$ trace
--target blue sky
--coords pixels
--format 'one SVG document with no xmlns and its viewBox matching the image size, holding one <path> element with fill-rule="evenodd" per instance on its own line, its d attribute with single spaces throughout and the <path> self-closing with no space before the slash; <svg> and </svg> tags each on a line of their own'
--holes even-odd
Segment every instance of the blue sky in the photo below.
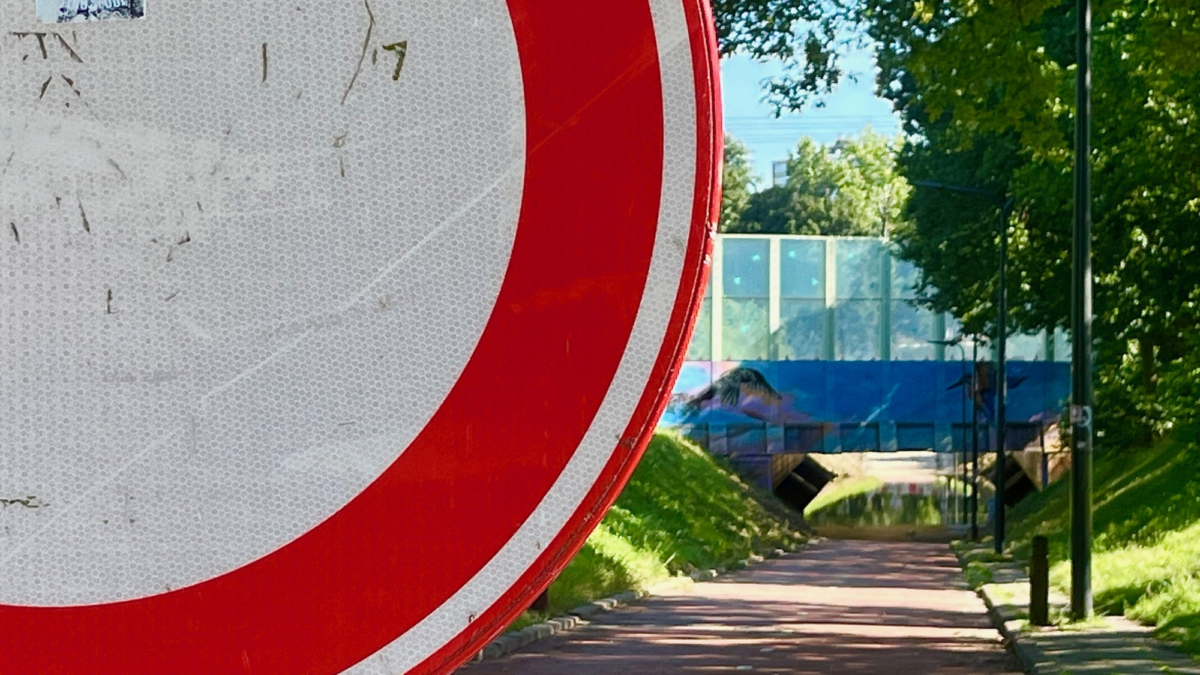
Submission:
<svg viewBox="0 0 1200 675">
<path fill-rule="evenodd" d="M 844 79 L 836 91 L 825 99 L 827 107 L 817 108 L 810 105 L 802 114 L 787 115 L 775 120 L 770 106 L 763 102 L 762 80 L 780 72 L 778 64 L 762 64 L 740 55 L 722 61 L 722 93 L 726 132 L 742 140 L 752 152 L 752 162 L 759 179 L 758 189 L 771 186 L 771 162 L 784 160 L 802 136 L 810 136 L 819 142 L 832 143 L 841 137 L 854 136 L 868 125 L 877 132 L 891 135 L 899 132 L 899 117 L 892 112 L 890 103 L 874 95 L 875 64 L 870 49 L 850 53 L 844 62 L 844 71 L 858 75 L 858 83 Z"/>
</svg>

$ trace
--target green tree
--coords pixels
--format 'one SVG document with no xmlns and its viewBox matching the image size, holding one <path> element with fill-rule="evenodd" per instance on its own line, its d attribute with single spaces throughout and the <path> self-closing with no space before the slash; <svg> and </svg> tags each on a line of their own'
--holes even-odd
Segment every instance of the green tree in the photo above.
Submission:
<svg viewBox="0 0 1200 675">
<path fill-rule="evenodd" d="M 832 89 L 844 75 L 838 64 L 847 35 L 865 35 L 878 50 L 877 90 L 901 112 L 908 141 L 901 154 L 899 169 L 906 177 L 980 186 L 1013 196 L 1018 204 L 1008 228 L 1012 244 L 1009 289 L 1014 327 L 1032 329 L 1067 324 L 1069 297 L 1076 19 L 1074 0 L 835 0 L 813 3 L 796 0 L 720 0 L 714 4 L 723 54 L 740 53 L 784 62 L 783 75 L 766 84 L 766 93 L 779 110 L 798 110 Z M 1184 385 L 1200 375 L 1200 241 L 1200 109 L 1200 4 L 1192 0 L 1109 0 L 1096 4 L 1094 23 L 1093 213 L 1098 402 L 1109 436 L 1123 426 L 1165 431 L 1195 405 Z M 993 330 L 998 215 L 994 207 L 977 199 L 919 191 L 910 202 L 909 219 L 893 228 L 903 255 L 924 269 L 923 299 L 934 308 L 952 310 L 972 333 Z M 813 196 L 808 212 L 824 208 Z"/>
<path fill-rule="evenodd" d="M 741 141 L 726 134 L 724 148 L 723 180 L 722 201 L 719 228 L 722 232 L 738 231 L 743 212 L 747 209 L 756 180 L 750 161 L 750 152 Z"/>
<path fill-rule="evenodd" d="M 829 147 L 816 143 L 810 138 L 801 139 L 796 152 L 789 159 L 789 174 L 788 187 L 792 194 L 792 207 L 796 215 L 797 234 L 885 236 L 900 222 L 905 201 L 911 189 L 906 180 L 898 174 L 896 164 L 896 143 L 868 130 L 858 138 L 843 140 Z"/>
<path fill-rule="evenodd" d="M 732 232 L 751 234 L 793 234 L 796 230 L 794 212 L 792 208 L 792 193 L 787 187 L 777 185 L 758 192 L 751 196 L 738 228 Z"/>
<path fill-rule="evenodd" d="M 753 233 L 829 235 L 887 235 L 902 222 L 904 205 L 911 188 L 897 170 L 896 157 L 897 143 L 868 130 L 859 138 L 843 140 L 831 146 L 821 144 L 808 137 L 802 138 L 788 160 L 789 178 L 786 185 L 773 187 L 751 197 L 738 228 L 726 231 Z"/>
<path fill-rule="evenodd" d="M 780 75 L 765 82 L 769 98 L 780 112 L 787 110 L 798 111 L 811 101 L 832 90 L 842 75 L 838 60 L 845 42 L 838 37 L 847 20 L 841 14 L 829 12 L 819 3 L 802 0 L 714 0 L 712 4 L 721 56 L 746 54 L 760 61 L 776 61 L 782 66 Z"/>
<path fill-rule="evenodd" d="M 911 140 L 901 154 L 901 170 L 910 177 L 981 186 L 1016 197 L 1017 208 L 1011 223 L 1010 290 L 1014 327 L 1031 329 L 1066 324 L 1068 315 L 1073 181 L 1074 2 L 1055 0 L 862 0 L 831 10 L 844 20 L 859 23 L 880 46 L 878 90 L 902 111 Z M 1200 320 L 1199 171 L 1200 130 L 1195 123 L 1200 92 L 1200 70 L 1193 56 L 1200 43 L 1200 6 L 1185 0 L 1115 0 L 1101 4 L 1096 12 L 1093 141 L 1097 359 L 1100 397 L 1109 433 L 1121 427 L 1165 431 L 1177 419 L 1181 394 L 1161 390 L 1158 381 L 1178 383 L 1200 368 L 1194 325 Z M 952 310 L 974 331 L 991 330 L 994 314 L 997 215 L 995 207 L 976 199 L 922 191 L 911 200 L 910 222 L 896 231 L 903 255 L 925 269 L 925 298 L 935 308 Z"/>
</svg>

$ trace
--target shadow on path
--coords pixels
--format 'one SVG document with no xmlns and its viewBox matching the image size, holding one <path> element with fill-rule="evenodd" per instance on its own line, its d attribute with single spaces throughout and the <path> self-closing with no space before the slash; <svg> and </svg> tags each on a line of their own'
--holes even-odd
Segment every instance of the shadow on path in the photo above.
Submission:
<svg viewBox="0 0 1200 675">
<path fill-rule="evenodd" d="M 958 675 L 1015 672 L 977 596 L 966 588 L 954 558 L 944 546 L 934 544 L 845 541 L 823 541 L 802 552 L 671 595 L 654 598 L 599 617 L 586 627 L 530 645 L 525 650 L 496 661 L 472 664 L 459 671 L 463 675 L 578 675 L 703 674 L 727 672 L 869 675 Z"/>
</svg>

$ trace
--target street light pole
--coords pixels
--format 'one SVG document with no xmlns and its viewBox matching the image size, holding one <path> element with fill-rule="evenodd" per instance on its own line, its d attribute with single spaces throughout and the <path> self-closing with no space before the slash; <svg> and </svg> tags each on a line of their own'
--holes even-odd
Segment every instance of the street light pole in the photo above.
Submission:
<svg viewBox="0 0 1200 675">
<path fill-rule="evenodd" d="M 1005 515 L 1006 503 L 1004 475 L 1006 457 L 1005 453 L 1007 380 L 1006 347 L 1008 312 L 1007 293 L 1007 271 L 1008 226 L 1015 203 L 1015 198 L 1007 198 L 984 188 L 950 185 L 938 182 L 917 180 L 912 182 L 914 186 L 973 195 L 990 199 L 1001 210 L 1000 245 L 1000 259 L 998 287 L 997 357 L 996 407 L 997 413 L 997 459 L 995 469 L 995 515 L 993 519 L 995 527 L 994 541 L 996 553 L 1002 553 L 1005 541 Z"/>
<path fill-rule="evenodd" d="M 1092 344 L 1091 198 L 1090 131 L 1091 99 L 1091 0 L 1077 0 L 1078 37 L 1075 164 L 1075 192 L 1072 303 L 1073 372 L 1071 421 L 1072 427 L 1071 554 L 1072 565 L 1071 614 L 1077 621 L 1092 617 L 1093 601 L 1091 583 L 1093 409 Z"/>
<path fill-rule="evenodd" d="M 971 541 L 978 541 L 979 537 L 978 522 L 978 493 L 979 485 L 978 462 L 979 455 L 978 438 L 978 408 L 976 398 L 976 386 L 978 355 L 978 338 L 973 339 L 973 352 L 971 376 L 972 444 L 971 452 L 972 478 L 971 511 Z"/>
<path fill-rule="evenodd" d="M 1006 351 L 1008 310 L 1007 277 L 1008 225 L 1014 203 L 1014 199 L 1008 198 L 1002 205 L 998 312 L 997 377 L 996 386 L 997 408 L 997 450 L 995 470 L 996 499 L 994 544 L 996 554 L 1002 554 L 1005 542 L 1006 512 L 1006 432 L 1007 394 Z"/>
<path fill-rule="evenodd" d="M 961 385 L 960 401 L 961 405 L 961 422 L 960 431 L 963 435 L 963 443 L 961 451 L 962 475 L 962 524 L 968 522 L 970 504 L 969 499 L 968 484 L 970 479 L 968 475 L 968 449 L 965 436 L 967 427 L 966 422 L 966 415 L 968 388 L 968 383 L 974 380 L 968 380 L 965 366 L 966 362 L 965 351 L 962 342 L 965 336 L 961 332 L 952 339 L 929 340 L 930 343 L 947 347 L 957 347 L 960 352 L 960 365 L 964 366 L 962 376 L 959 381 Z M 957 468 L 954 472 L 956 480 L 958 477 Z"/>
<path fill-rule="evenodd" d="M 960 426 L 963 443 L 961 452 L 962 466 L 962 480 L 963 484 L 962 491 L 962 523 L 967 523 L 969 518 L 970 498 L 968 487 L 969 482 L 968 449 L 965 438 L 966 430 L 966 413 L 969 382 L 965 366 L 966 360 L 965 349 L 960 342 L 962 337 L 960 333 L 957 346 L 960 351 L 960 364 L 964 366 L 962 391 L 960 396 L 961 408 Z"/>
</svg>

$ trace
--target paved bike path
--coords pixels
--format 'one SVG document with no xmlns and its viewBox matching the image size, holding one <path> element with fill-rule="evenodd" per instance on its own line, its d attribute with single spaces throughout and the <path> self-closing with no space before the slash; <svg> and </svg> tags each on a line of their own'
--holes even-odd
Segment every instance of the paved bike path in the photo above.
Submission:
<svg viewBox="0 0 1200 675">
<path fill-rule="evenodd" d="M 956 559 L 944 544 L 907 543 L 825 540 L 800 552 L 673 593 L 652 598 L 595 618 L 589 625 L 533 644 L 516 653 L 494 661 L 470 664 L 459 671 L 460 675 L 640 675 L 746 672 L 798 675 L 975 675 L 1016 672 L 978 596 L 966 587 Z"/>
</svg>

